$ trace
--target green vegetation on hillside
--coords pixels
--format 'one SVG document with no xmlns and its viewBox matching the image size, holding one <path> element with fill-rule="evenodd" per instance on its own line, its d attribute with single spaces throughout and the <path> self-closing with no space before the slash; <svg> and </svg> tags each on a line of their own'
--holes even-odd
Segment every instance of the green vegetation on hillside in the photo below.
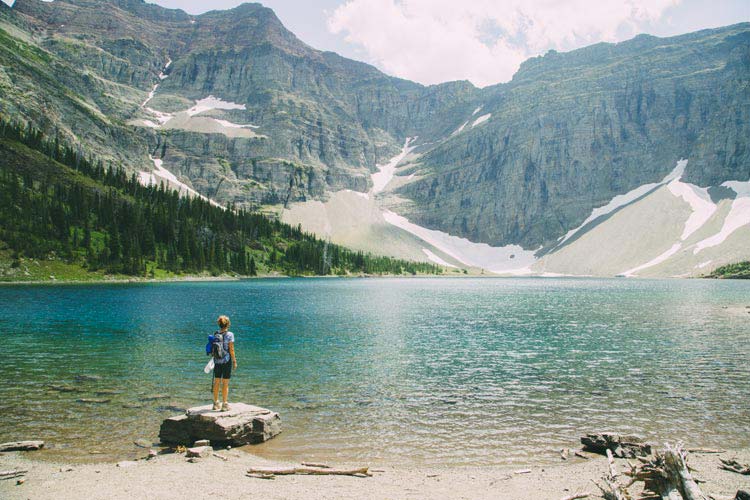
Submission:
<svg viewBox="0 0 750 500">
<path fill-rule="evenodd" d="M 722 266 L 716 269 L 709 275 L 706 277 L 712 278 L 735 279 L 750 279 L 750 261 L 741 262 Z"/>
<path fill-rule="evenodd" d="M 213 275 L 232 274 L 248 276 L 275 271 L 290 275 L 441 273 L 441 267 L 432 264 L 411 262 L 357 252 L 324 241 L 295 227 L 241 209 L 214 207 L 205 199 L 180 197 L 177 192 L 161 186 L 142 186 L 134 174 L 129 176 L 121 167 L 109 167 L 58 141 L 45 139 L 38 130 L 0 118 L 0 243 L 0 261 L 5 254 L 11 262 L 8 268 L 0 271 L 0 281 L 39 278 L 35 265 L 47 273 L 51 261 L 67 276 L 88 279 L 109 274 L 160 278 L 172 275 L 209 273 Z"/>
</svg>

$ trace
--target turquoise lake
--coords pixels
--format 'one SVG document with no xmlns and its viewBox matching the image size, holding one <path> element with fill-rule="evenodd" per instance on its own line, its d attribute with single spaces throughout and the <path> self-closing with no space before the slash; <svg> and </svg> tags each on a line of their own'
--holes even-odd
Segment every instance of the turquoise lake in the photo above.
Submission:
<svg viewBox="0 0 750 500">
<path fill-rule="evenodd" d="M 0 287 L 0 329 L 4 354 L 0 369 L 0 441 L 40 438 L 52 445 L 40 457 L 91 460 L 144 455 L 132 443 L 139 438 L 156 440 L 161 420 L 189 406 L 209 403 L 211 376 L 203 373 L 205 343 L 219 313 L 231 316 L 239 367 L 232 377 L 230 400 L 247 402 L 279 411 L 285 428 L 281 436 L 250 450 L 271 458 L 425 465 L 504 464 L 556 458 L 561 447 L 574 447 L 580 434 L 594 429 L 637 433 L 657 442 L 682 439 L 690 446 L 750 447 L 750 281 L 698 280 L 411 278 L 406 279 L 271 279 L 231 282 Z M 109 400 L 98 404 L 77 402 L 83 398 Z"/>
</svg>

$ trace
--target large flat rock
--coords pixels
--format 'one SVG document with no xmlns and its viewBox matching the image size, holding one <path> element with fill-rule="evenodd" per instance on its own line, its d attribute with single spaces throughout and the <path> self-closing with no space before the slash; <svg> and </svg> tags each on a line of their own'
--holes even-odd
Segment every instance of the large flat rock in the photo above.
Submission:
<svg viewBox="0 0 750 500">
<path fill-rule="evenodd" d="M 228 444 L 234 446 L 260 443 L 268 440 L 281 432 L 281 420 L 279 414 L 267 409 L 243 403 L 231 403 L 229 412 L 213 411 L 211 405 L 201 406 L 190 408 L 184 414 L 168 418 L 163 421 L 158 435 L 163 443 L 171 444 L 190 445 L 196 441 L 204 439 L 210 440 L 212 444 Z"/>
</svg>

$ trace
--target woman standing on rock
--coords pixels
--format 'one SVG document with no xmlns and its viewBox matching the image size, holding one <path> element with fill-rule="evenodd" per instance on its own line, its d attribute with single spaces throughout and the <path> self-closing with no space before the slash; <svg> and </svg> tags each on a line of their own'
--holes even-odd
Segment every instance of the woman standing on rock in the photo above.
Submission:
<svg viewBox="0 0 750 500">
<path fill-rule="evenodd" d="M 214 333 L 212 341 L 211 352 L 214 358 L 214 364 L 213 399 L 214 399 L 213 410 L 229 411 L 228 398 L 229 382 L 232 370 L 237 368 L 234 346 L 234 334 L 228 330 L 230 324 L 230 320 L 227 316 L 223 315 L 218 318 L 217 322 L 220 330 Z M 220 407 L 219 400 L 219 390 L 221 386 L 223 403 Z"/>
</svg>

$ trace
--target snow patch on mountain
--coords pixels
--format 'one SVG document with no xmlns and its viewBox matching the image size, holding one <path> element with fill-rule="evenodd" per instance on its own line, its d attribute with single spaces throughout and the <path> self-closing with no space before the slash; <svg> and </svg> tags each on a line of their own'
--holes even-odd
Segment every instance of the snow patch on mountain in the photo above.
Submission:
<svg viewBox="0 0 750 500">
<path fill-rule="evenodd" d="M 726 216 L 722 227 L 720 231 L 714 235 L 699 242 L 695 246 L 693 253 L 696 254 L 707 248 L 719 245 L 725 241 L 734 231 L 741 227 L 750 223 L 750 180 L 748 181 L 729 181 L 722 183 L 722 186 L 729 188 L 736 192 L 736 197 L 733 201 L 729 212 Z"/>
<path fill-rule="evenodd" d="M 482 106 L 477 107 L 472 113 L 472 116 L 476 115 L 482 108 Z"/>
<path fill-rule="evenodd" d="M 675 243 L 669 249 L 653 259 L 643 264 L 626 271 L 622 273 L 622 276 L 629 277 L 633 277 L 637 272 L 647 268 L 652 267 L 665 261 L 670 257 L 678 252 L 682 247 L 682 243 Z"/>
<path fill-rule="evenodd" d="M 212 95 L 210 95 L 204 99 L 196 100 L 196 105 L 190 108 L 185 112 L 190 116 L 192 116 L 215 109 L 226 110 L 246 110 L 246 106 L 243 104 L 239 104 L 231 102 L 225 101 Z"/>
<path fill-rule="evenodd" d="M 491 113 L 489 113 L 479 117 L 473 122 L 471 126 L 473 128 L 482 123 L 486 121 L 491 117 Z"/>
<path fill-rule="evenodd" d="M 452 268 L 456 268 L 458 267 L 447 262 L 438 256 L 430 250 L 426 248 L 422 248 L 423 253 L 427 256 L 428 260 L 429 260 L 439 265 Z"/>
<path fill-rule="evenodd" d="M 169 59 L 168 59 L 163 69 L 159 74 L 159 79 L 162 80 L 166 79 L 169 75 L 165 73 L 170 66 L 173 60 Z"/>
<path fill-rule="evenodd" d="M 146 99 L 141 105 L 142 108 L 146 106 L 150 100 L 152 100 L 159 85 L 160 84 L 155 84 L 152 89 L 149 93 Z"/>
<path fill-rule="evenodd" d="M 383 210 L 383 218 L 390 224 L 400 228 L 416 236 L 457 261 L 469 266 L 481 268 L 497 274 L 531 274 L 530 266 L 536 261 L 533 251 L 528 251 L 517 245 L 510 245 L 502 247 L 493 247 L 484 243 L 477 243 L 436 230 L 428 229 L 408 221 L 406 218 L 388 210 Z"/>
<path fill-rule="evenodd" d="M 148 95 L 145 101 L 141 104 L 141 108 L 144 108 L 149 101 L 153 99 L 155 93 L 159 86 L 159 83 L 156 83 L 151 90 Z M 172 62 L 169 58 L 168 59 L 159 75 L 158 74 L 160 81 L 168 77 L 164 72 L 168 69 Z"/>
<path fill-rule="evenodd" d="M 451 136 L 454 136 L 462 132 L 469 122 L 470 121 L 466 121 L 451 134 Z"/>
<path fill-rule="evenodd" d="M 707 188 L 701 188 L 688 183 L 684 183 L 679 178 L 670 182 L 667 186 L 671 193 L 687 202 L 691 207 L 692 213 L 686 222 L 681 237 L 683 241 L 705 224 L 716 211 L 718 207 L 712 202 Z"/>
<path fill-rule="evenodd" d="M 559 241 L 558 246 L 563 244 L 587 225 L 599 218 L 609 214 L 620 208 L 625 206 L 631 203 L 652 191 L 661 185 L 669 183 L 683 175 L 687 160 L 681 159 L 676 166 L 661 182 L 645 184 L 638 187 L 624 194 L 613 197 L 606 205 L 593 209 L 591 214 L 584 221 L 581 225 L 567 232 L 565 236 Z"/>
<path fill-rule="evenodd" d="M 396 167 L 401 160 L 414 148 L 409 146 L 417 137 L 412 138 L 407 138 L 400 153 L 394 157 L 387 163 L 383 165 L 378 165 L 378 172 L 371 175 L 373 186 L 370 193 L 374 195 L 382 191 L 392 179 L 395 174 Z"/>
<path fill-rule="evenodd" d="M 157 185 L 163 182 L 167 186 L 178 191 L 181 196 L 192 196 L 199 197 L 207 201 L 212 205 L 223 208 L 223 206 L 204 196 L 182 182 L 170 171 L 163 167 L 163 160 L 149 156 L 155 166 L 153 172 L 141 171 L 138 174 L 139 181 L 143 186 Z"/>
<path fill-rule="evenodd" d="M 223 119 L 212 117 L 195 116 L 211 110 L 247 110 L 245 105 L 227 101 L 212 95 L 195 101 L 195 105 L 186 110 L 175 113 L 162 112 L 146 105 L 153 97 L 159 86 L 157 83 L 141 106 L 154 117 L 156 121 L 147 119 L 134 120 L 133 124 L 154 128 L 171 128 L 187 130 L 203 133 L 221 133 L 230 137 L 262 138 L 266 137 L 255 133 L 251 131 L 260 128 L 257 124 L 239 124 Z M 170 59 L 165 66 L 165 71 L 171 63 Z M 162 72 L 159 78 L 169 76 Z"/>
<path fill-rule="evenodd" d="M 230 128 L 247 128 L 256 129 L 260 127 L 252 124 L 236 124 L 225 120 L 213 118 L 214 121 L 225 127 Z"/>
</svg>

